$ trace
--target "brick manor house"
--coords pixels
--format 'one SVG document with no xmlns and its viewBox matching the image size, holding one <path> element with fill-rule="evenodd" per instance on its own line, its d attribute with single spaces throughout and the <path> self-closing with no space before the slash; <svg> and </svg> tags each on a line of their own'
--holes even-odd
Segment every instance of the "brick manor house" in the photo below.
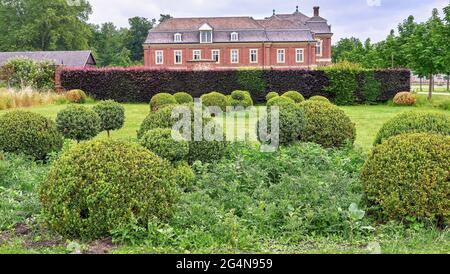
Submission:
<svg viewBox="0 0 450 274">
<path fill-rule="evenodd" d="M 333 35 L 326 19 L 320 17 L 319 7 L 314 7 L 313 17 L 309 17 L 300 12 L 298 8 L 293 14 L 276 14 L 274 10 L 273 16 L 260 20 L 249 17 L 221 17 L 199 18 L 176 18 L 168 19 L 151 30 L 144 45 L 144 63 L 146 67 L 166 69 L 195 70 L 214 69 L 260 68 L 264 69 L 309 68 L 331 64 L 331 39 Z"/>
</svg>

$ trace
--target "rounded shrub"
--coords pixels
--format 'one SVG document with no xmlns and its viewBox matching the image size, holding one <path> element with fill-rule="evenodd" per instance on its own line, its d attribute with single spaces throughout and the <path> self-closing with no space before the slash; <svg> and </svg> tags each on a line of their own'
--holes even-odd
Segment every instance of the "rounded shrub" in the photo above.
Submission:
<svg viewBox="0 0 450 274">
<path fill-rule="evenodd" d="M 296 103 L 300 103 L 305 101 L 305 100 L 304 96 L 300 93 L 296 91 L 288 91 L 281 96 L 289 98 L 291 99 Z"/>
<path fill-rule="evenodd" d="M 178 92 L 173 95 L 175 99 L 178 104 L 186 104 L 193 103 L 194 101 L 193 97 L 189 94 L 185 92 Z"/>
<path fill-rule="evenodd" d="M 398 115 L 393 118 L 384 124 L 376 136 L 375 145 L 379 144 L 393 136 L 405 133 L 436 133 L 446 135 L 450 135 L 450 118 L 448 115 L 432 112 L 410 111 Z"/>
<path fill-rule="evenodd" d="M 86 102 L 87 98 L 87 96 L 85 92 L 79 89 L 74 89 L 76 90 L 71 90 L 67 92 L 66 92 L 65 96 L 68 101 L 72 103 L 83 104 Z"/>
<path fill-rule="evenodd" d="M 268 101 L 274 98 L 279 96 L 280 95 L 276 92 L 270 92 L 266 95 L 265 99 L 266 97 L 266 101 Z"/>
<path fill-rule="evenodd" d="M 329 99 L 323 96 L 313 96 L 308 99 L 311 101 L 318 101 L 322 102 L 331 103 Z"/>
<path fill-rule="evenodd" d="M 249 92 L 245 91 L 235 90 L 237 91 L 233 91 L 231 95 L 228 99 L 228 103 L 230 106 L 237 107 L 242 107 L 246 108 L 252 106 L 253 106 L 253 101 L 251 96 Z"/>
<path fill-rule="evenodd" d="M 81 106 L 69 106 L 69 107 L 61 111 L 57 114 L 56 121 L 58 131 L 66 138 L 78 141 L 78 142 L 91 139 L 97 136 L 101 129 L 101 120 L 98 114 L 94 111 L 85 107 Z"/>
<path fill-rule="evenodd" d="M 401 92 L 396 94 L 393 100 L 394 104 L 398 105 L 409 106 L 415 105 L 417 101 L 416 96 L 410 92 Z"/>
<path fill-rule="evenodd" d="M 39 114 L 25 111 L 12 111 L 0 116 L 0 150 L 2 151 L 31 156 L 33 158 L 39 160 L 45 160 L 49 153 L 61 150 L 63 143 L 63 137 L 58 131 L 54 122 Z"/>
<path fill-rule="evenodd" d="M 151 98 L 150 105 L 151 111 L 155 111 L 169 105 L 173 105 L 177 104 L 177 102 L 174 96 L 168 93 L 158 93 Z"/>
<path fill-rule="evenodd" d="M 279 144 L 286 145 L 298 141 L 305 124 L 305 121 L 303 113 L 298 105 L 292 104 L 288 104 L 279 107 Z M 262 130 L 266 130 L 261 126 L 263 118 L 267 124 L 267 133 L 270 134 L 272 133 L 271 129 L 272 119 L 272 113 L 271 109 L 268 109 L 267 114 L 258 121 L 257 126 L 258 137 L 261 142 L 265 141 L 269 141 L 261 138 L 265 132 Z"/>
<path fill-rule="evenodd" d="M 202 114 L 194 115 L 194 108 L 192 107 L 184 106 L 185 110 L 190 112 L 191 124 L 190 128 L 191 132 L 189 134 L 192 140 L 188 140 L 189 146 L 189 154 L 187 158 L 190 163 L 197 161 L 208 162 L 213 162 L 219 160 L 224 156 L 226 148 L 226 141 L 208 141 L 201 137 L 201 140 L 195 140 L 195 123 L 194 118 L 197 116 L 202 116 Z M 172 117 L 172 111 L 176 106 L 170 106 L 149 114 L 142 123 L 138 132 L 138 139 L 141 139 L 146 132 L 153 129 L 162 128 L 167 128 L 172 129 L 178 119 Z M 203 124 L 204 128 L 207 124 L 208 126 L 216 129 L 224 140 L 224 136 L 223 129 L 215 124 L 217 127 L 210 126 L 215 122 L 210 118 L 204 118 L 203 116 L 202 121 L 197 121 L 197 124 Z M 183 136 L 188 133 L 181 132 Z"/>
<path fill-rule="evenodd" d="M 202 104 L 206 107 L 219 107 L 222 111 L 226 111 L 227 103 L 227 97 L 224 95 L 220 93 L 216 92 L 212 92 L 201 96 Z"/>
<path fill-rule="evenodd" d="M 280 96 L 270 99 L 267 103 L 267 107 L 278 106 L 291 105 L 295 104 L 295 101 L 290 98 L 281 96 Z"/>
<path fill-rule="evenodd" d="M 306 101 L 299 105 L 305 116 L 306 125 L 301 135 L 301 141 L 306 142 L 311 142 L 319 144 L 326 148 L 341 147 L 349 142 L 354 143 L 356 136 L 356 130 L 355 125 L 345 113 L 341 109 L 334 105 L 328 103 L 315 101 Z"/>
<path fill-rule="evenodd" d="M 125 111 L 124 107 L 120 104 L 111 100 L 101 102 L 93 107 L 93 110 L 97 113 L 101 120 L 101 131 L 107 131 L 108 136 L 110 136 L 110 131 L 121 129 L 123 127 L 125 120 Z"/>
<path fill-rule="evenodd" d="M 138 129 L 137 136 L 140 140 L 146 132 L 150 130 L 161 128 L 172 128 L 176 121 L 172 116 L 173 109 L 178 106 L 170 105 L 166 107 L 150 113 L 144 120 L 141 125 L 139 131 Z"/>
<path fill-rule="evenodd" d="M 108 236 L 112 230 L 128 225 L 138 225 L 145 229 L 150 221 L 155 217 L 164 220 L 172 215 L 172 207 L 177 197 L 177 191 L 172 168 L 169 163 L 139 145 L 123 141 L 107 139 L 85 142 L 72 148 L 61 156 L 52 166 L 46 179 L 39 188 L 40 198 L 46 219 L 51 228 L 62 235 L 70 238 L 95 239 L 101 237 Z"/>
<path fill-rule="evenodd" d="M 188 142 L 184 140 L 180 141 L 177 141 L 182 139 L 180 135 L 178 136 L 176 140 L 172 137 L 172 130 L 168 128 L 163 129 L 161 128 L 151 130 L 147 131 L 140 140 L 140 144 L 162 158 L 169 160 L 170 162 L 174 162 L 181 161 L 186 159 L 189 152 L 189 146 Z"/>
<path fill-rule="evenodd" d="M 182 161 L 180 162 L 175 163 L 175 174 L 174 172 L 176 182 L 179 187 L 185 191 L 191 191 L 193 188 L 194 183 L 196 178 L 196 176 L 193 170 L 190 165 L 186 162 Z"/>
<path fill-rule="evenodd" d="M 404 134 L 393 137 L 375 147 L 371 155 L 362 169 L 361 178 L 367 200 L 380 219 L 384 220 L 389 219 L 402 220 L 412 217 L 417 220 L 431 222 L 440 225 L 445 226 L 450 224 L 450 181 L 450 137 L 436 134 L 422 133 L 415 133 L 411 134 Z"/>
</svg>

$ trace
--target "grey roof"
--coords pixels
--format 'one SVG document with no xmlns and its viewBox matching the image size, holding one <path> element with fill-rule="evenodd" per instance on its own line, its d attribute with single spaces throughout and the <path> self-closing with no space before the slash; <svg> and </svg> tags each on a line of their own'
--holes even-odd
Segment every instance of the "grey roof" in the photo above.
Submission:
<svg viewBox="0 0 450 274">
<path fill-rule="evenodd" d="M 62 65 L 72 67 L 83 67 L 87 65 L 95 65 L 96 63 L 95 59 L 90 51 L 36 51 L 34 52 L 0 52 L 0 65 L 4 64 L 9 60 L 14 58 L 23 57 L 29 58 L 34 60 L 41 61 L 45 60 L 53 62 L 58 65 Z"/>
<path fill-rule="evenodd" d="M 232 42 L 230 38 L 232 32 L 239 32 L 239 42 L 314 42 L 314 34 L 331 34 L 331 27 L 323 17 L 309 17 L 297 11 L 292 14 L 279 14 L 263 19 L 256 20 L 251 17 L 211 17 L 189 18 L 172 18 L 165 21 L 151 30 L 144 44 L 174 44 L 174 34 L 178 33 L 182 34 L 182 43 L 200 43 L 199 29 L 203 24 L 207 24 L 213 28 L 214 32 L 213 43 L 219 43 Z"/>
</svg>

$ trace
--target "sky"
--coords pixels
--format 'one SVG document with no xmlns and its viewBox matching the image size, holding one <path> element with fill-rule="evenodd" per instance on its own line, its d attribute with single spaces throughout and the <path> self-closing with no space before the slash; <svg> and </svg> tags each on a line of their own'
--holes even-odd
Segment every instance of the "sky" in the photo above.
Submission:
<svg viewBox="0 0 450 274">
<path fill-rule="evenodd" d="M 362 39 L 371 38 L 374 43 L 386 38 L 391 29 L 396 29 L 397 25 L 410 15 L 414 16 L 417 21 L 424 21 L 430 17 L 433 8 L 439 8 L 441 12 L 443 7 L 450 4 L 450 0 L 89 0 L 93 8 L 93 13 L 89 21 L 98 24 L 110 21 L 120 27 L 128 27 L 128 18 L 138 16 L 149 18 L 159 18 L 159 14 L 169 14 L 175 17 L 200 17 L 223 16 L 251 16 L 256 19 L 271 16 L 273 8 L 278 13 L 293 13 L 297 5 L 302 13 L 312 16 L 314 6 L 320 6 L 320 14 L 331 24 L 335 42 L 344 37 L 356 37 Z"/>
</svg>

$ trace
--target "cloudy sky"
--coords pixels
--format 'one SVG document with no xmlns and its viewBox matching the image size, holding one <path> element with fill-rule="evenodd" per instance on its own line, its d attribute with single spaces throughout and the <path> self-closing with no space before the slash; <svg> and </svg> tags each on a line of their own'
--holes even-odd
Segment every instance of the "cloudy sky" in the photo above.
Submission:
<svg viewBox="0 0 450 274">
<path fill-rule="evenodd" d="M 363 39 L 370 37 L 374 42 L 384 39 L 391 29 L 395 28 L 404 19 L 413 14 L 417 20 L 422 21 L 428 18 L 435 7 L 440 9 L 449 4 L 450 0 L 314 0 L 89 0 L 94 9 L 90 21 L 94 23 L 113 22 L 119 26 L 127 26 L 127 19 L 134 16 L 140 16 L 148 18 L 159 18 L 159 14 L 170 14 L 175 17 L 244 16 L 252 16 L 256 18 L 263 18 L 272 15 L 272 10 L 276 9 L 277 13 L 291 13 L 295 11 L 296 4 L 300 6 L 300 11 L 309 16 L 312 16 L 313 6 L 321 6 L 321 15 L 329 20 L 335 34 L 334 42 L 343 37 L 354 36 Z"/>
</svg>

